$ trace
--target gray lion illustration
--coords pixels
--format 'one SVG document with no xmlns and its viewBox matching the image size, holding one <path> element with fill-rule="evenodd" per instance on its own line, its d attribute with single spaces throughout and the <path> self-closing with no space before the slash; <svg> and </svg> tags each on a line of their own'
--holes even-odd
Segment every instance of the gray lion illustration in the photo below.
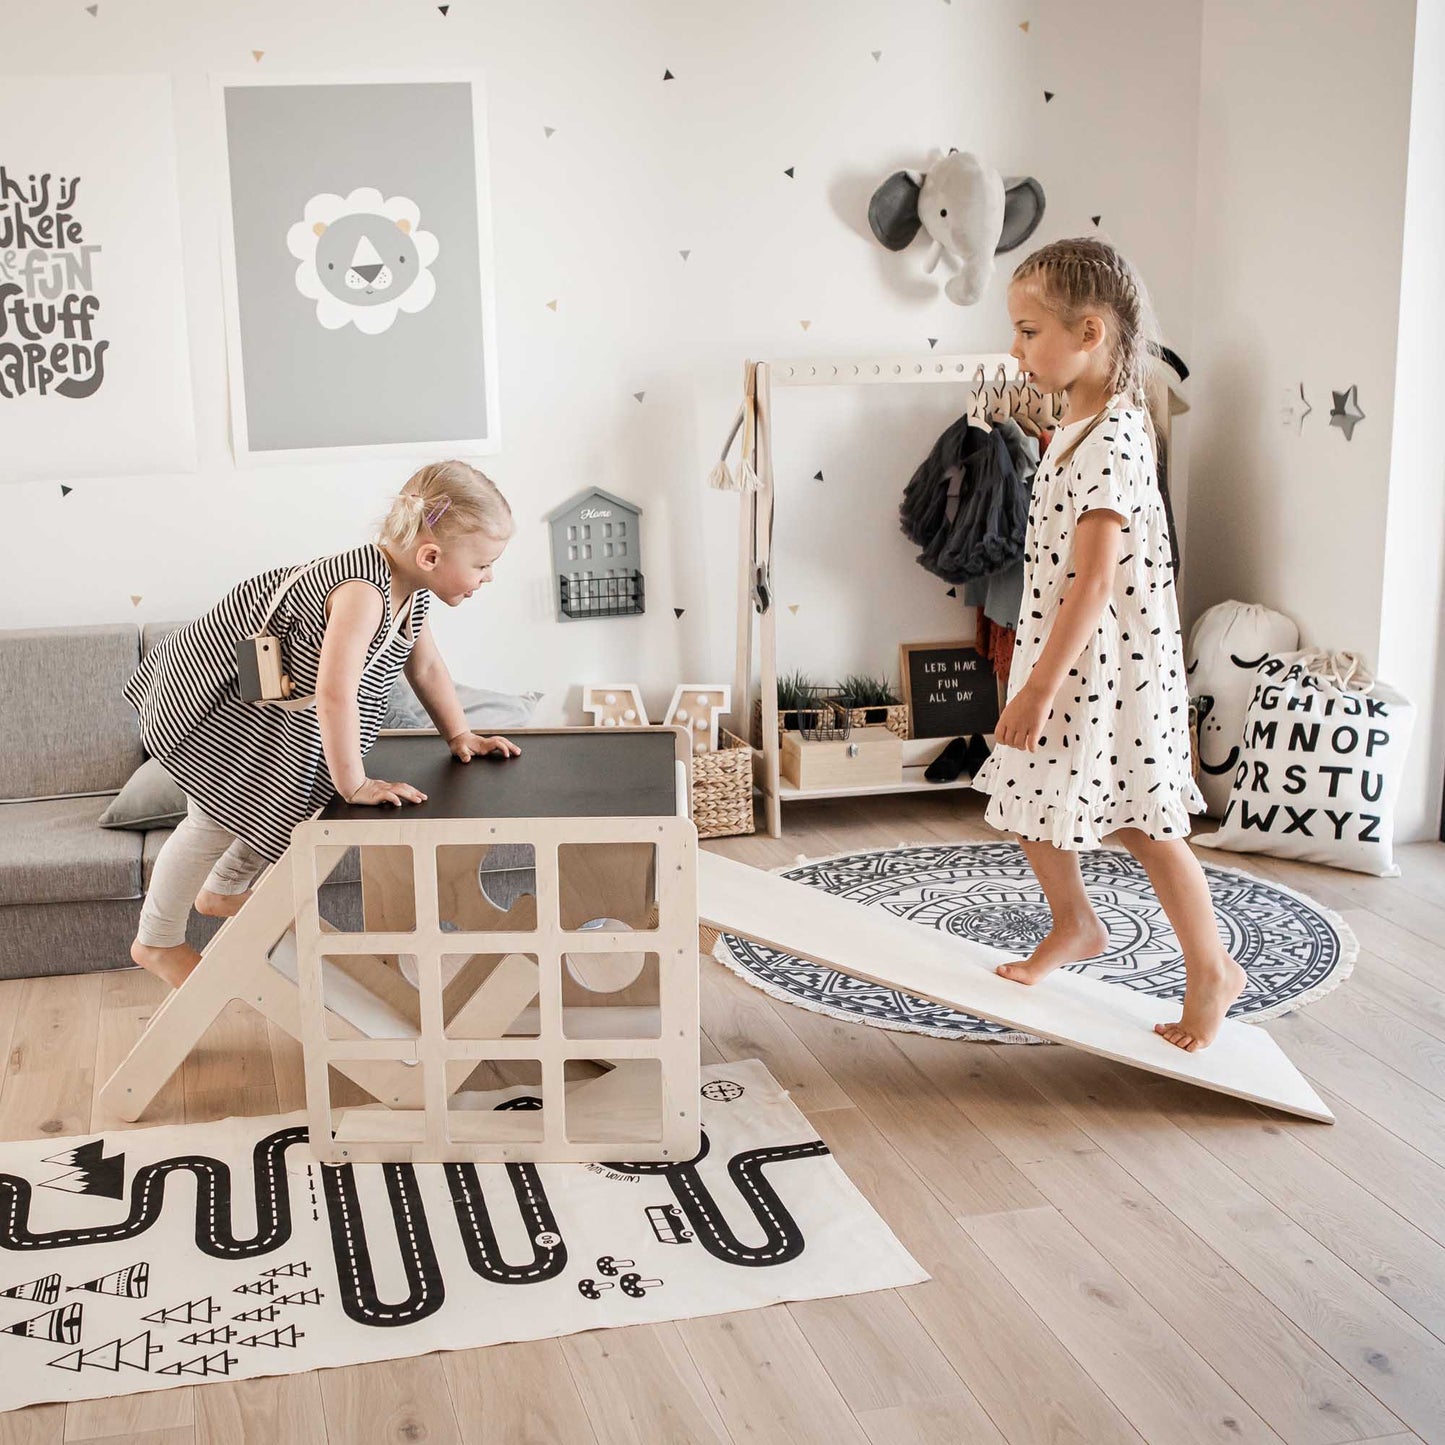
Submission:
<svg viewBox="0 0 1445 1445">
<path fill-rule="evenodd" d="M 423 310 L 435 296 L 436 282 L 429 268 L 440 250 L 436 236 L 419 228 L 420 210 L 410 199 L 398 196 L 385 199 L 375 188 L 358 188 L 345 197 L 326 192 L 312 197 L 305 207 L 303 219 L 289 227 L 286 247 L 300 262 L 294 277 L 298 292 L 316 302 L 316 319 L 329 331 L 353 324 L 364 334 L 378 334 L 389 329 L 400 312 L 414 313 Z"/>
</svg>

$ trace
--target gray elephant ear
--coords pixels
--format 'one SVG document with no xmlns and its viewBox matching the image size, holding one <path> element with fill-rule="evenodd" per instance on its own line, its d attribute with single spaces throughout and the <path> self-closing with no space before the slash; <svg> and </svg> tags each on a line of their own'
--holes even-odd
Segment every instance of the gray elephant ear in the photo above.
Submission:
<svg viewBox="0 0 1445 1445">
<path fill-rule="evenodd" d="M 916 236 L 922 224 L 918 212 L 918 203 L 921 187 L 906 171 L 900 171 L 893 174 L 875 190 L 869 204 L 868 213 L 869 225 L 878 241 L 887 249 L 898 251 L 907 247 Z"/>
<path fill-rule="evenodd" d="M 995 248 L 996 254 L 1009 251 L 1023 244 L 1034 232 L 1042 219 L 1045 208 L 1045 196 L 1040 183 L 1032 177 L 1005 178 L 1005 214 L 1000 238 Z"/>
</svg>

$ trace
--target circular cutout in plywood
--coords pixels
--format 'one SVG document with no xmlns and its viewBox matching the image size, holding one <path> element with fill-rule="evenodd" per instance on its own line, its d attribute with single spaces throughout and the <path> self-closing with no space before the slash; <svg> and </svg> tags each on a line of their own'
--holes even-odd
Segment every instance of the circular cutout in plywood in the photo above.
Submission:
<svg viewBox="0 0 1445 1445">
<path fill-rule="evenodd" d="M 495 907 L 505 913 L 511 910 L 521 897 L 536 893 L 535 855 L 531 844 L 494 844 L 484 854 L 479 866 L 478 881 L 482 895 Z"/>
<path fill-rule="evenodd" d="M 616 992 L 632 984 L 641 974 L 646 963 L 646 952 L 607 951 L 564 953 L 563 959 L 568 971 L 576 981 L 591 992 L 604 993 Z M 616 919 L 598 918 L 582 924 L 582 931 L 631 932 L 631 926 Z"/>
</svg>

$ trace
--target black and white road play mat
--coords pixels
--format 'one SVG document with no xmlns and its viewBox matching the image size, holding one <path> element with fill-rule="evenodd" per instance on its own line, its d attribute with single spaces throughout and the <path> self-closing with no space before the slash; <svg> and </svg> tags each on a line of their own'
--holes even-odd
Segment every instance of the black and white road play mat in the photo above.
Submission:
<svg viewBox="0 0 1445 1445">
<path fill-rule="evenodd" d="M 782 876 L 1021 958 L 1028 956 L 1052 926 L 1049 908 L 1026 857 L 1016 843 L 992 842 L 906 846 L 837 855 L 778 870 Z M 1358 950 L 1354 935 L 1339 916 L 1298 892 L 1238 871 L 1204 864 L 1226 947 L 1246 970 L 1249 984 L 1229 1015 L 1251 1023 L 1288 1013 L 1333 990 L 1348 977 Z M 1039 1042 L 1034 1038 L 900 991 L 858 979 L 724 932 L 714 948 L 716 958 L 768 994 L 830 1016 L 903 1031 L 986 1042 Z M 1110 936 L 1107 952 L 1074 970 L 1167 1000 L 1183 998 L 1185 973 L 1178 942 L 1142 868 L 1127 853 L 1104 848 L 1079 855 L 1086 889 Z"/>
<path fill-rule="evenodd" d="M 915 1283 L 927 1277 L 848 1179 L 761 1063 L 748 1061 L 703 1069 L 703 1151 L 688 1164 L 318 1166 L 310 1154 L 303 1114 L 0 1144 L 0 1411 L 44 1401 L 98 1398 L 225 1378 L 236 1379 L 766 1306 L 780 1301 L 856 1293 Z"/>
</svg>

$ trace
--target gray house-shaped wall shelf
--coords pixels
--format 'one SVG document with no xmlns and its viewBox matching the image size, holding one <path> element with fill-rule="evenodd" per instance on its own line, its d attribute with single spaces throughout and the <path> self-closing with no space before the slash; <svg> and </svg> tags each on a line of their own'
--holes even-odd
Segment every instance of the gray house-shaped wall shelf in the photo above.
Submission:
<svg viewBox="0 0 1445 1445">
<path fill-rule="evenodd" d="M 641 553 L 640 508 L 602 489 L 590 488 L 568 500 L 548 515 L 554 572 L 557 578 L 559 621 L 641 614 L 645 609 Z"/>
</svg>

